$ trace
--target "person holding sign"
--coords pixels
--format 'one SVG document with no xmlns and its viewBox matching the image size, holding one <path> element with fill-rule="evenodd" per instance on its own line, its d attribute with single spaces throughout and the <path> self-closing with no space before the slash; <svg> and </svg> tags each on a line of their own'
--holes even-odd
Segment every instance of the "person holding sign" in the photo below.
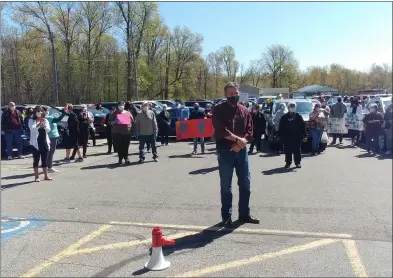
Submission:
<svg viewBox="0 0 393 278">
<path fill-rule="evenodd" d="M 218 156 L 218 165 L 220 178 L 221 198 L 221 209 L 222 225 L 228 228 L 232 228 L 232 183 L 233 171 L 235 168 L 238 179 L 239 193 L 239 221 L 245 223 L 259 224 L 260 221 L 250 215 L 249 201 L 250 199 L 250 174 L 248 156 L 246 147 L 253 137 L 253 125 L 252 118 L 247 108 L 239 104 L 239 87 L 237 83 L 233 82 L 229 82 L 224 88 L 227 100 L 215 106 L 212 115 L 212 119 L 216 137 L 216 145 Z"/>
<path fill-rule="evenodd" d="M 381 114 L 381 113 L 377 111 L 378 106 L 376 105 L 378 104 L 373 104 L 371 105 L 370 106 L 370 113 L 365 116 L 363 120 L 364 121 L 365 129 L 366 140 L 367 152 L 371 153 L 372 150 L 376 154 L 379 150 L 378 141 L 380 133 L 381 135 L 382 129 L 383 118 Z"/>
<path fill-rule="evenodd" d="M 347 109 L 345 105 L 342 102 L 342 98 L 340 97 L 337 98 L 337 103 L 335 103 L 332 107 L 330 117 L 332 118 L 343 119 L 345 114 L 346 112 L 347 114 Z M 333 140 L 331 143 L 331 145 L 335 145 L 336 144 L 337 136 L 339 137 L 339 142 L 341 145 L 343 140 L 343 136 L 342 132 L 341 134 L 334 133 L 333 136 Z"/>
<path fill-rule="evenodd" d="M 320 153 L 319 148 L 323 131 L 326 129 L 327 125 L 327 119 L 325 116 L 321 107 L 321 104 L 317 103 L 316 105 L 315 103 L 314 109 L 310 114 L 311 129 L 310 129 L 312 140 L 312 155 L 315 155 Z"/>
<path fill-rule="evenodd" d="M 199 105 L 198 103 L 194 103 L 194 108 L 190 113 L 189 121 L 190 120 L 204 119 L 205 118 L 205 114 L 199 109 Z M 200 137 L 202 138 L 193 138 L 193 146 L 194 148 L 192 154 L 197 154 L 197 150 L 198 140 L 199 139 L 201 146 L 201 151 L 203 155 L 205 152 L 205 144 L 204 137 Z"/>
<path fill-rule="evenodd" d="M 133 117 L 129 111 L 124 110 L 124 105 L 125 105 L 123 101 L 118 103 L 116 111 L 112 113 L 109 117 L 109 121 L 111 124 L 112 137 L 117 150 L 118 156 L 118 164 L 121 165 L 124 159 L 125 164 L 130 164 L 128 157 L 128 153 L 131 137 L 131 128 L 133 121 Z"/>
</svg>

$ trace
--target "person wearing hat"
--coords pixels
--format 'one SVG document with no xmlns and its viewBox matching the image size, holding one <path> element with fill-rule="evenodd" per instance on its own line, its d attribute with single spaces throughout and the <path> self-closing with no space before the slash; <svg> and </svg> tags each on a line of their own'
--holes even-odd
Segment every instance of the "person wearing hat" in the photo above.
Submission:
<svg viewBox="0 0 393 278">
<path fill-rule="evenodd" d="M 109 122 L 111 123 L 111 127 L 113 142 L 116 148 L 118 155 L 118 163 L 120 166 L 123 162 L 123 158 L 126 164 L 131 164 L 128 158 L 129 152 L 129 148 L 131 137 L 131 128 L 134 120 L 130 112 L 124 109 L 125 104 L 123 101 L 119 101 L 116 109 L 109 117 Z"/>
</svg>

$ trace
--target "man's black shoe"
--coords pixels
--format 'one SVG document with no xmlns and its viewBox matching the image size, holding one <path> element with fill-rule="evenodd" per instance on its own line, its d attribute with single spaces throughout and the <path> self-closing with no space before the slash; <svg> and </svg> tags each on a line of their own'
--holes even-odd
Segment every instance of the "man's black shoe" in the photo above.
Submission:
<svg viewBox="0 0 393 278">
<path fill-rule="evenodd" d="M 221 222 L 221 225 L 226 228 L 231 228 L 233 227 L 233 223 L 231 217 L 226 220 Z"/>
<path fill-rule="evenodd" d="M 139 159 L 139 163 L 143 163 L 145 161 L 144 157 L 143 159 Z"/>
<path fill-rule="evenodd" d="M 127 158 L 125 161 L 125 164 L 130 164 L 131 163 Z"/>
<path fill-rule="evenodd" d="M 287 169 L 289 169 L 291 164 L 287 163 L 286 163 L 284 167 Z"/>
<path fill-rule="evenodd" d="M 297 163 L 296 168 L 301 168 L 301 164 L 298 164 Z"/>
<path fill-rule="evenodd" d="M 239 220 L 241 222 L 245 223 L 258 224 L 261 222 L 259 220 L 255 218 L 250 215 L 246 216 L 239 217 L 238 221 Z"/>
</svg>

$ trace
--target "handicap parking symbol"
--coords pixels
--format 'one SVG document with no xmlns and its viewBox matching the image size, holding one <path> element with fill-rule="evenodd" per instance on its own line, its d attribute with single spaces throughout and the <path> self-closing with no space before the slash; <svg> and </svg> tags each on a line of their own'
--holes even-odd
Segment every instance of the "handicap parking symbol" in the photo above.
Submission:
<svg viewBox="0 0 393 278">
<path fill-rule="evenodd" d="M 15 217 L 2 217 L 1 222 L 1 239 L 2 241 L 10 238 L 18 234 L 20 234 L 27 230 L 39 227 L 45 225 L 46 223 L 43 219 L 39 218 Z"/>
</svg>

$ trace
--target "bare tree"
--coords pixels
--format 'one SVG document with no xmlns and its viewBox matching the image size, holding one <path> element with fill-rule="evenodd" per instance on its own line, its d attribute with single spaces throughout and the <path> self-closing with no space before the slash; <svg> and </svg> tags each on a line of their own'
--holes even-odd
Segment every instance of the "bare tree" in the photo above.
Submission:
<svg viewBox="0 0 393 278">
<path fill-rule="evenodd" d="M 69 101 L 74 101 L 74 94 L 72 90 L 71 91 L 72 76 L 71 49 L 74 43 L 77 41 L 79 32 L 78 28 L 82 20 L 81 14 L 77 10 L 79 7 L 79 3 L 75 2 L 53 2 L 53 5 L 58 14 L 56 16 L 54 23 L 61 35 L 61 38 L 66 50 L 66 83 L 65 88 L 66 92 L 69 96 Z"/>
<path fill-rule="evenodd" d="M 280 86 L 280 78 L 283 73 L 287 70 L 286 66 L 294 62 L 293 52 L 290 48 L 280 45 L 276 44 L 268 47 L 266 52 L 262 54 L 262 64 L 266 72 L 271 80 L 271 87 L 275 88 Z"/>
<path fill-rule="evenodd" d="M 222 72 L 223 64 L 222 58 L 219 52 L 217 50 L 216 52 L 212 52 L 208 54 L 207 58 L 207 62 L 210 68 L 210 70 L 214 76 L 215 84 L 215 90 L 217 96 L 219 93 L 218 91 L 220 76 Z"/>
<path fill-rule="evenodd" d="M 220 52 L 221 58 L 223 62 L 224 70 L 226 71 L 227 77 L 227 81 L 235 81 L 239 64 L 236 60 L 235 57 L 235 51 L 233 47 L 229 46 L 226 46 L 219 50 L 221 51 Z"/>
<path fill-rule="evenodd" d="M 56 57 L 56 52 L 54 38 L 53 26 L 50 19 L 54 15 L 50 3 L 37 1 L 39 2 L 21 2 L 21 4 L 16 7 L 17 11 L 22 15 L 22 23 L 28 27 L 33 29 L 39 32 L 42 36 L 50 41 L 52 54 L 52 60 L 53 82 L 53 96 L 52 100 L 54 104 L 58 105 L 58 94 L 59 88 L 57 68 Z"/>
</svg>

